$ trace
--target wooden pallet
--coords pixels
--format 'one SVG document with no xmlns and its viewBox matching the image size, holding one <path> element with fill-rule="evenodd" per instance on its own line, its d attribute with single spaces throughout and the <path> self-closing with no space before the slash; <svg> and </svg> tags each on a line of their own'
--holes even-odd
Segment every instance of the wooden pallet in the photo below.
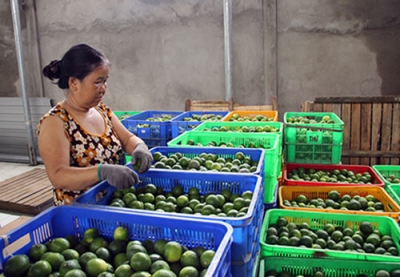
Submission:
<svg viewBox="0 0 400 277">
<path fill-rule="evenodd" d="M 53 199 L 52 186 L 44 169 L 36 168 L 1 182 L 0 183 L 0 209 L 25 214 L 36 215 L 53 205 Z"/>
<path fill-rule="evenodd" d="M 313 101 L 305 101 L 302 106 L 302 111 L 309 112 L 333 112 L 341 118 L 344 123 L 342 160 L 342 164 L 353 164 L 366 165 L 385 164 L 398 165 L 400 160 L 400 96 L 384 96 L 382 97 L 331 97 L 317 98 Z"/>
</svg>

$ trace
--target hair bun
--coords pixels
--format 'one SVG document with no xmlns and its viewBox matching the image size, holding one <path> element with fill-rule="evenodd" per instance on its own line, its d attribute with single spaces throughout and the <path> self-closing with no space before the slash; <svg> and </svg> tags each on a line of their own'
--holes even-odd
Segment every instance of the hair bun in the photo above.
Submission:
<svg viewBox="0 0 400 277">
<path fill-rule="evenodd" d="M 52 60 L 49 65 L 45 66 L 43 70 L 43 74 L 51 80 L 60 78 L 61 70 L 61 65 L 62 65 L 60 60 Z"/>
</svg>

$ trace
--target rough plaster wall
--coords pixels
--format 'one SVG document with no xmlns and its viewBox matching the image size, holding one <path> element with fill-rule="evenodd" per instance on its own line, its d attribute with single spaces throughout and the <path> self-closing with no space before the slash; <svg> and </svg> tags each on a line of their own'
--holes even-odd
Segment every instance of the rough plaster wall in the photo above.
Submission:
<svg viewBox="0 0 400 277">
<path fill-rule="evenodd" d="M 16 59 L 14 36 L 13 29 L 11 12 L 10 1 L 4 0 L 0 2 L 0 73 L 2 77 L 3 82 L 0 82 L 0 95 L 4 97 L 10 97 L 17 96 L 17 90 L 19 91 L 19 85 L 17 89 L 18 80 L 19 80 L 18 73 L 18 69 Z"/>
<path fill-rule="evenodd" d="M 382 1 L 368 0 L 345 1 L 329 0 L 281 0 L 277 3 L 278 25 L 278 84 L 279 88 L 278 99 L 280 113 L 300 110 L 300 103 L 306 100 L 312 100 L 318 96 L 363 96 L 400 95 L 400 53 L 399 49 L 400 37 L 400 6 L 398 0 L 386 0 Z"/>
<path fill-rule="evenodd" d="M 110 7 L 110 0 L 76 1 L 59 1 L 43 0 L 37 2 L 37 8 L 42 60 L 44 65 L 61 56 L 72 45 L 84 42 L 99 48 L 105 53 L 112 63 L 112 69 L 108 92 L 104 101 L 116 110 L 146 110 L 151 109 L 184 110 L 184 98 L 199 99 L 225 99 L 224 72 L 223 7 L 221 0 L 164 0 L 140 1 L 122 0 Z M 264 103 L 262 24 L 261 0 L 240 0 L 235 2 L 233 9 L 235 23 L 233 27 L 235 33 L 233 45 L 234 53 L 234 101 L 250 104 Z M 46 95 L 55 99 L 61 99 L 62 95 L 56 87 L 45 80 L 45 89 Z"/>
</svg>

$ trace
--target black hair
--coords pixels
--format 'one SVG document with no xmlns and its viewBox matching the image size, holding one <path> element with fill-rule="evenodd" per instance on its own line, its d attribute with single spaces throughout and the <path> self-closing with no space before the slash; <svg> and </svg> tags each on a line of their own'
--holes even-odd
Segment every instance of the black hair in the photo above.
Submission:
<svg viewBox="0 0 400 277">
<path fill-rule="evenodd" d="M 74 77 L 80 80 L 82 80 L 101 64 L 105 63 L 109 64 L 109 61 L 101 51 L 97 50 L 90 46 L 85 44 L 80 44 L 70 48 L 64 55 L 61 60 L 54 60 L 48 65 L 43 68 L 43 75 L 51 80 L 59 79 L 56 83 L 60 89 L 68 89 L 69 87 L 68 81 L 70 77 Z"/>
</svg>

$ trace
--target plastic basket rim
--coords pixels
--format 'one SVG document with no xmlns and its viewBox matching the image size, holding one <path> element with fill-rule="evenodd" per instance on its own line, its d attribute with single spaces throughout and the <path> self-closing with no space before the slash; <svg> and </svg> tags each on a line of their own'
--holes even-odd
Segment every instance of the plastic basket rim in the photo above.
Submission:
<svg viewBox="0 0 400 277">
<path fill-rule="evenodd" d="M 232 151 L 232 149 L 237 149 L 238 153 L 240 151 L 246 155 L 249 151 L 259 154 L 259 159 L 263 164 L 264 162 L 265 153 L 264 149 L 258 148 L 231 148 L 227 147 L 223 148 L 219 147 L 199 147 L 193 146 L 193 147 L 163 146 L 157 146 L 148 150 L 152 153 L 159 151 L 165 151 L 169 152 L 169 150 L 174 151 L 175 149 L 179 149 L 178 153 L 179 152 L 192 152 L 189 150 L 200 150 L 207 153 L 214 152 L 225 152 Z M 256 171 L 247 173 L 235 172 L 226 172 L 200 171 L 197 172 L 209 173 L 211 172 L 217 174 L 261 174 L 261 170 L 264 170 L 261 167 L 261 163 L 259 162 Z M 173 170 L 167 169 L 153 168 L 148 169 L 156 171 L 158 170 L 163 171 L 182 172 L 186 172 L 189 170 L 179 170 L 175 169 Z M 216 154 L 225 154 L 223 153 L 213 153 Z"/>
<path fill-rule="evenodd" d="M 53 218 L 55 213 L 64 209 L 71 210 L 86 210 L 95 212 L 116 213 L 111 210 L 104 210 L 97 207 L 91 206 L 86 207 L 69 205 L 63 205 L 61 206 L 54 206 L 31 218 L 19 226 L 3 235 L 0 239 L 0 245 L 8 246 L 9 244 L 8 238 L 12 235 L 18 236 L 17 235 L 23 232 L 28 234 L 33 230 L 23 231 L 31 225 L 36 225 L 36 221 L 49 217 Z M 177 222 L 177 227 L 179 222 L 197 222 L 206 224 L 210 224 L 215 226 L 219 225 L 224 228 L 224 233 L 222 237 L 221 241 L 218 247 L 215 252 L 215 256 L 217 256 L 217 252 L 220 259 L 225 250 L 220 247 L 222 245 L 227 246 L 231 246 L 233 239 L 232 235 L 233 233 L 233 227 L 225 222 L 218 222 L 206 220 L 201 220 L 185 219 L 174 216 L 169 216 L 168 220 L 172 219 L 172 220 Z M 124 214 L 130 217 L 138 216 L 139 217 L 145 217 L 157 219 L 163 218 L 165 221 L 165 217 L 157 215 L 153 215 L 143 214 L 139 212 L 132 212 L 118 211 L 119 214 Z M 220 261 L 213 258 L 209 268 L 212 267 L 212 272 L 216 272 L 216 270 Z M 11 254 L 3 256 L 2 252 L 0 257 L 4 262 L 7 260 L 7 256 L 11 257 L 13 255 Z M 0 264 L 0 273 L 1 273 L 4 265 Z M 48 224 L 51 224 L 51 221 L 47 221 Z M 229 253 L 230 249 L 226 251 Z"/>
<path fill-rule="evenodd" d="M 234 221 L 246 221 L 250 219 L 254 216 L 255 206 L 257 201 L 251 201 L 249 208 L 247 212 L 244 216 L 240 217 L 215 217 L 203 215 L 190 214 L 165 212 L 159 212 L 151 210 L 141 210 L 128 208 L 124 207 L 104 206 L 96 204 L 82 203 L 78 201 L 84 196 L 81 195 L 73 199 L 73 204 L 79 206 L 85 206 L 87 207 L 91 206 L 95 206 L 99 209 L 114 210 L 120 210 L 128 212 L 133 211 L 139 211 L 143 214 L 157 214 L 158 216 L 173 215 L 176 217 L 191 218 L 189 217 L 202 218 L 206 218 L 207 220 L 216 221 L 227 220 Z M 249 174 L 245 175 L 239 175 L 248 178 L 256 178 L 255 189 L 257 190 L 257 194 L 253 191 L 253 200 L 255 200 L 255 196 L 259 194 L 259 192 L 262 182 L 261 176 L 254 174 Z M 89 193 L 97 190 L 97 187 L 104 186 L 111 186 L 105 181 L 101 181 L 89 189 L 84 193 Z M 210 174 L 215 175 L 213 173 L 201 172 L 197 171 L 195 172 L 190 172 L 189 174 L 198 174 L 206 175 Z M 152 171 L 165 174 L 172 174 L 173 172 L 160 171 Z M 132 164 L 128 163 L 125 165 L 132 168 Z M 224 174 L 215 174 L 217 176 L 221 176 Z M 188 174 L 187 172 L 180 172 L 183 174 Z"/>
<path fill-rule="evenodd" d="M 168 148 L 169 147 L 176 146 L 183 146 L 181 145 L 177 145 L 176 143 L 186 136 L 192 136 L 190 135 L 197 136 L 215 136 L 215 134 L 221 135 L 222 137 L 224 136 L 228 136 L 232 135 L 232 133 L 222 132 L 205 132 L 195 131 L 191 130 L 193 131 L 186 132 L 171 140 L 167 143 Z M 280 134 L 278 133 L 240 133 L 240 135 L 243 135 L 245 139 L 246 138 L 251 137 L 262 138 L 266 138 L 275 136 L 276 138 L 273 144 L 275 146 L 274 147 L 265 150 L 277 150 L 280 140 Z M 202 146 L 208 148 L 208 147 L 212 147 L 214 146 Z M 239 148 L 237 147 L 226 147 L 229 148 Z M 193 147 L 195 146 L 185 145 L 189 147 Z M 219 148 L 220 147 L 216 146 L 214 147 Z M 247 149 L 249 148 L 245 148 L 243 149 Z"/>
<path fill-rule="evenodd" d="M 338 122 L 332 123 L 325 123 L 323 124 L 328 126 L 330 125 L 339 124 L 344 125 L 344 123 L 342 120 L 336 113 L 332 112 L 285 112 L 283 117 L 284 121 L 284 124 L 288 123 L 287 120 L 287 116 L 288 118 L 289 114 L 295 114 L 307 116 L 311 116 L 316 114 L 317 116 L 328 115 L 334 115 L 335 121 L 339 121 Z M 314 124 L 320 124 L 318 123 L 310 123 L 310 127 L 311 126 Z"/>
<path fill-rule="evenodd" d="M 283 132 L 284 125 L 282 122 L 276 121 L 266 121 L 262 122 L 244 121 L 237 122 L 227 121 L 206 121 L 204 122 L 203 122 L 191 131 L 199 132 L 197 131 L 203 131 L 204 126 L 209 125 L 213 125 L 230 126 L 230 125 L 234 126 L 243 124 L 245 127 L 248 123 L 249 125 L 247 126 L 259 126 L 278 125 L 279 127 L 279 131 L 275 133 L 282 134 Z"/>
<path fill-rule="evenodd" d="M 311 168 L 317 169 L 318 171 L 318 167 L 323 167 L 321 168 L 330 167 L 339 167 L 335 169 L 339 169 L 341 168 L 345 169 L 360 168 L 368 169 L 369 173 L 372 173 L 373 176 L 378 182 L 374 184 L 370 184 L 370 186 L 384 186 L 384 182 L 371 166 L 365 165 L 340 164 L 323 164 L 307 163 L 309 164 L 303 163 L 299 163 L 287 162 L 283 171 L 283 179 L 285 183 L 290 182 L 298 182 L 306 184 L 311 183 L 310 181 L 295 180 L 291 180 L 287 178 L 288 171 L 288 167 L 294 166 L 298 165 L 298 167 Z M 314 182 L 316 186 L 317 185 L 322 185 L 320 184 L 326 185 L 330 185 L 334 184 L 339 185 L 348 185 L 346 186 L 355 185 L 360 186 L 360 184 L 355 183 L 343 184 L 339 183 L 319 182 Z M 336 168 L 331 168 L 333 169 L 329 169 L 329 170 L 333 170 Z"/>
<path fill-rule="evenodd" d="M 285 209 L 289 210 L 308 211 L 344 214 L 355 214 L 375 216 L 389 216 L 393 218 L 398 218 L 400 215 L 400 207 L 390 196 L 383 188 L 378 186 L 364 185 L 358 186 L 297 186 L 283 186 L 279 188 L 279 207 Z M 340 194 L 341 191 L 355 189 L 365 189 L 365 191 L 369 192 L 372 190 L 376 191 L 385 195 L 386 199 L 397 211 L 374 212 L 362 211 L 357 211 L 334 209 L 318 209 L 302 207 L 293 207 L 284 205 L 283 201 L 282 192 L 284 190 L 302 190 L 309 190 L 313 189 L 315 193 L 318 192 L 318 189 L 329 190 L 338 190 Z"/>
<path fill-rule="evenodd" d="M 279 213 L 279 216 L 310 218 L 313 217 L 318 217 L 325 220 L 336 220 L 332 218 L 337 217 L 337 214 L 331 213 L 324 213 L 312 211 L 307 211 L 291 210 L 274 208 L 266 211 L 264 215 L 264 220 L 261 227 L 260 240 L 261 247 L 275 247 L 289 250 L 290 249 L 295 249 L 296 255 L 301 251 L 310 252 L 299 255 L 306 255 L 305 260 L 310 257 L 314 257 L 312 253 L 332 253 L 334 256 L 328 256 L 327 259 L 337 259 L 336 255 L 339 255 L 345 253 L 355 258 L 346 259 L 350 261 L 359 260 L 357 257 L 365 256 L 364 260 L 372 261 L 376 262 L 381 261 L 373 259 L 375 257 L 383 258 L 381 257 L 386 257 L 390 258 L 387 262 L 400 262 L 400 256 L 387 256 L 370 253 L 355 253 L 343 251 L 336 251 L 328 249 L 321 249 L 303 248 L 268 244 L 265 240 L 265 235 L 267 228 L 268 218 L 270 218 L 272 213 Z M 362 221 L 379 222 L 386 221 L 386 223 L 392 227 L 394 232 L 400 233 L 400 229 L 398 228 L 398 224 L 393 218 L 380 216 L 372 217 L 368 215 L 352 214 L 345 214 L 346 218 L 345 221 L 362 222 Z M 373 258 L 370 260 L 366 257 L 371 257 Z"/>
</svg>

